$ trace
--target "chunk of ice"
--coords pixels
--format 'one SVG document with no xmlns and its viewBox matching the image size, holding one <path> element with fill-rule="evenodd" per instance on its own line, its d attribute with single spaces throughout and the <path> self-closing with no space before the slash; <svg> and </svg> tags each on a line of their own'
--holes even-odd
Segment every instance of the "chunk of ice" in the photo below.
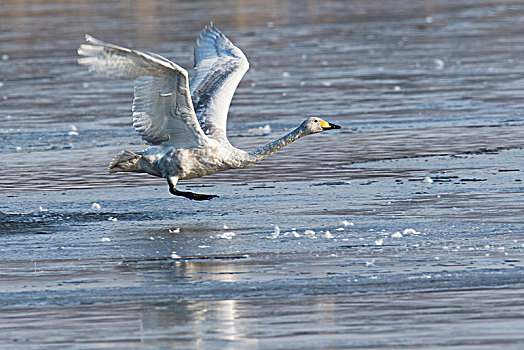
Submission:
<svg viewBox="0 0 524 350">
<path fill-rule="evenodd" d="M 271 128 L 269 124 L 266 124 L 266 125 L 262 127 L 252 128 L 248 129 L 248 136 L 265 136 L 270 134 L 271 132 Z"/>
<path fill-rule="evenodd" d="M 73 136 L 77 136 L 79 135 L 77 127 L 75 125 L 71 125 L 71 130 L 68 134 L 68 135 Z"/>
<path fill-rule="evenodd" d="M 216 235 L 217 238 L 221 238 L 231 240 L 236 234 L 233 232 L 223 232 L 225 233 Z"/>
<path fill-rule="evenodd" d="M 278 225 L 275 225 L 274 230 L 274 231 L 271 236 L 272 239 L 276 239 L 280 234 L 280 229 Z"/>
<path fill-rule="evenodd" d="M 411 228 L 406 228 L 408 229 L 403 230 L 402 234 L 405 235 L 410 234 L 417 235 L 421 233 Z"/>
<path fill-rule="evenodd" d="M 428 183 L 429 184 L 433 183 L 433 181 L 430 177 L 426 176 L 423 181 L 424 183 Z"/>
<path fill-rule="evenodd" d="M 92 202 L 91 209 L 94 210 L 99 210 L 101 209 L 101 205 L 98 203 L 94 202 L 93 204 Z"/>
<path fill-rule="evenodd" d="M 444 68 L 445 64 L 445 62 L 441 59 L 434 59 L 433 61 L 436 69 L 438 70 L 442 70 Z"/>
</svg>

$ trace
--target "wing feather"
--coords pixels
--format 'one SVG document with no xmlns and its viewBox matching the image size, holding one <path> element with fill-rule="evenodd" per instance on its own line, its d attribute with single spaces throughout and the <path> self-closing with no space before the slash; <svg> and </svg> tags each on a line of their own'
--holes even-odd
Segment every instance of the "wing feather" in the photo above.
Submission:
<svg viewBox="0 0 524 350">
<path fill-rule="evenodd" d="M 173 146 L 179 148 L 192 148 L 205 144 L 207 139 L 197 119 L 190 96 L 187 71 L 162 56 L 132 50 L 103 42 L 86 34 L 86 39 L 90 44 L 82 44 L 78 50 L 78 55 L 85 56 L 77 60 L 79 64 L 88 66 L 90 71 L 94 71 L 107 76 L 113 77 L 134 78 L 133 123 L 134 128 L 146 142 L 155 145 Z"/>
<path fill-rule="evenodd" d="M 232 97 L 239 83 L 249 67 L 248 60 L 241 50 L 237 47 L 213 25 L 208 25 L 200 34 L 194 49 L 195 67 L 195 75 L 190 84 L 194 108 L 199 121 L 204 131 L 208 136 L 220 140 L 227 140 L 226 132 L 227 116 Z"/>
</svg>

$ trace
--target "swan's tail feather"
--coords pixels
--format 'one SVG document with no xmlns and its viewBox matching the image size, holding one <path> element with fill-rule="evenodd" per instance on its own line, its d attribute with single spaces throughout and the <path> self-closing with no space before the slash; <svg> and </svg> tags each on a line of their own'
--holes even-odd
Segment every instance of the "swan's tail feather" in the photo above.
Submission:
<svg viewBox="0 0 524 350">
<path fill-rule="evenodd" d="M 142 156 L 134 153 L 130 151 L 124 150 L 117 155 L 112 161 L 109 166 L 108 169 L 110 173 L 121 172 L 138 172 L 140 171 L 137 166 L 137 164 L 142 157 Z"/>
</svg>

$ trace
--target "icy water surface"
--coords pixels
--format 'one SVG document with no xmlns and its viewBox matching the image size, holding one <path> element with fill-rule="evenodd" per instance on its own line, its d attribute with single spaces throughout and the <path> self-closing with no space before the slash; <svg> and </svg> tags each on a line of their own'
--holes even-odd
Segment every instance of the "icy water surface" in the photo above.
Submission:
<svg viewBox="0 0 524 350">
<path fill-rule="evenodd" d="M 524 3 L 495 1 L 262 1 L 256 2 L 164 1 L 55 1 L 31 2 L 6 0 L 0 12 L 0 242 L 0 348 L 145 349 L 296 349 L 400 348 L 517 349 L 524 347 L 523 237 L 524 229 L 524 121 L 522 94 L 524 63 Z M 105 168 L 113 156 L 122 149 L 141 150 L 144 146 L 131 127 L 132 82 L 94 77 L 76 64 L 76 50 L 86 32 L 108 42 L 156 52 L 192 68 L 192 46 L 199 29 L 211 20 L 242 49 L 252 63 L 233 100 L 228 126 L 231 143 L 246 150 L 273 140 L 299 124 L 306 116 L 320 115 L 344 129 L 307 137 L 249 169 L 218 174 L 184 183 L 192 191 L 222 195 L 203 204 L 170 196 L 164 180 L 141 175 L 107 175 Z"/>
</svg>

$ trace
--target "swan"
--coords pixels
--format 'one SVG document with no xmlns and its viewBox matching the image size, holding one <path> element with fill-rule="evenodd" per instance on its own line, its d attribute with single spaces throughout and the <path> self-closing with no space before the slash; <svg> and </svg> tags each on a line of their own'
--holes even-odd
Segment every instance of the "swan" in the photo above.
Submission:
<svg viewBox="0 0 524 350">
<path fill-rule="evenodd" d="M 231 169 L 246 168 L 258 162 L 301 137 L 341 127 L 317 117 L 309 117 L 295 129 L 282 137 L 259 148 L 249 152 L 233 147 L 228 140 L 226 133 L 227 114 L 235 89 L 250 66 L 244 53 L 211 23 L 205 26 L 199 35 L 194 48 L 194 76 L 190 83 L 187 71 L 175 63 L 157 54 L 138 51 L 106 43 L 86 34 L 85 38 L 88 44 L 81 44 L 78 50 L 80 65 L 87 66 L 89 70 L 110 77 L 134 79 L 133 127 L 151 147 L 140 152 L 122 151 L 111 162 L 108 169 L 110 173 L 121 172 L 131 172 L 146 173 L 167 179 L 170 193 L 193 200 L 209 200 L 219 196 L 181 191 L 176 188 L 177 181 L 196 178 Z"/>
</svg>

